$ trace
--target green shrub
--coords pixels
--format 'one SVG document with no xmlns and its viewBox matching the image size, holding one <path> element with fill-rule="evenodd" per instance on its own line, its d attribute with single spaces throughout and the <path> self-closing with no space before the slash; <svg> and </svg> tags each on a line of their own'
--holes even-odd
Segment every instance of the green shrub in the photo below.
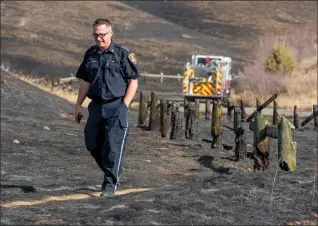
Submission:
<svg viewBox="0 0 318 226">
<path fill-rule="evenodd" d="M 282 72 L 289 73 L 293 72 L 296 67 L 296 62 L 291 51 L 289 47 L 285 45 L 284 45 L 273 49 L 270 55 L 265 62 L 264 65 L 266 72 L 273 73 Z"/>
</svg>

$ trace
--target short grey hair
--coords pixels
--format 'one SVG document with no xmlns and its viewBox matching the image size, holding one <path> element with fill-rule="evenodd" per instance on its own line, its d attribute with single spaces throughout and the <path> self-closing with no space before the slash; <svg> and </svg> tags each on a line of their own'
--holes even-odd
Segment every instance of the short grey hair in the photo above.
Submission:
<svg viewBox="0 0 318 226">
<path fill-rule="evenodd" d="M 109 20 L 105 18 L 99 18 L 95 20 L 93 24 L 93 26 L 97 26 L 105 24 L 107 27 L 111 26 L 111 24 L 110 20 Z"/>
</svg>

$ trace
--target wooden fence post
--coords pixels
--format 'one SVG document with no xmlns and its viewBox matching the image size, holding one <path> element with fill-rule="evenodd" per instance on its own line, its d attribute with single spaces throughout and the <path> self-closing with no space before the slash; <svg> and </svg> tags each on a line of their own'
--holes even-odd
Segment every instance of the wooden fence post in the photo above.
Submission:
<svg viewBox="0 0 318 226">
<path fill-rule="evenodd" d="M 301 126 L 304 126 L 305 125 L 310 121 L 315 118 L 316 115 L 317 117 L 318 111 L 314 111 L 311 115 L 306 118 L 301 124 Z"/>
<path fill-rule="evenodd" d="M 211 103 L 209 99 L 206 99 L 205 112 L 205 118 L 206 120 L 210 120 L 211 112 Z"/>
<path fill-rule="evenodd" d="M 177 74 L 178 78 L 177 79 L 179 85 L 180 83 L 181 75 L 179 73 Z"/>
<path fill-rule="evenodd" d="M 217 100 L 213 100 L 212 120 L 211 123 L 211 133 L 213 140 L 212 138 L 211 148 L 220 148 L 222 147 L 220 139 L 222 134 L 222 126 L 221 122 L 222 110 L 221 103 Z"/>
<path fill-rule="evenodd" d="M 240 103 L 241 113 L 241 121 L 244 122 L 246 118 L 246 114 L 245 107 L 243 100 L 241 99 Z"/>
<path fill-rule="evenodd" d="M 293 113 L 294 117 L 294 121 L 293 119 L 295 129 L 297 129 L 299 126 L 299 117 L 297 113 L 297 107 L 295 104 L 294 109 L 294 115 Z"/>
<path fill-rule="evenodd" d="M 145 99 L 145 97 L 142 92 L 140 92 L 139 105 L 139 111 L 138 122 L 138 126 L 141 127 L 144 123 L 147 117 L 148 110 L 147 103 Z"/>
<path fill-rule="evenodd" d="M 236 136 L 235 137 L 235 160 L 238 161 L 241 159 L 245 159 L 247 155 L 247 145 L 245 141 L 245 137 L 244 135 L 245 131 L 242 126 L 241 119 L 241 109 L 239 108 L 234 108 L 234 131 Z"/>
<path fill-rule="evenodd" d="M 172 102 L 171 104 L 168 100 L 167 102 L 167 111 L 165 123 L 165 128 L 166 130 L 165 137 L 169 137 L 169 136 L 171 133 L 171 126 L 172 110 Z"/>
<path fill-rule="evenodd" d="M 241 128 L 241 121 L 239 117 L 241 113 L 240 111 L 241 110 L 235 107 L 234 110 L 234 116 L 233 127 L 235 132 L 240 126 Z"/>
<path fill-rule="evenodd" d="M 185 115 L 184 114 L 185 122 L 185 138 L 187 139 L 191 139 L 191 119 L 194 118 L 195 118 L 195 107 L 193 102 L 188 102 L 187 105 L 187 110 L 184 111 Z"/>
<path fill-rule="evenodd" d="M 318 105 L 313 105 L 313 109 L 314 119 L 314 128 L 317 129 L 318 127 Z"/>
<path fill-rule="evenodd" d="M 183 125 L 181 115 L 179 111 L 179 105 L 177 102 L 173 102 L 172 104 L 171 113 L 171 126 L 170 139 L 180 139 L 181 137 Z"/>
<path fill-rule="evenodd" d="M 168 137 L 170 132 L 171 114 L 172 113 L 168 111 L 170 110 L 171 112 L 171 107 L 168 107 L 168 101 L 162 100 L 160 100 L 160 115 L 161 127 L 160 129 L 162 138 L 163 137 Z"/>
<path fill-rule="evenodd" d="M 157 107 L 157 95 L 153 92 L 151 92 L 151 98 L 150 111 L 149 126 L 149 130 L 151 131 L 155 131 L 159 129 L 160 125 L 160 118 L 158 118 Z"/>
<path fill-rule="evenodd" d="M 258 98 L 256 98 L 256 109 L 258 109 L 260 105 L 260 102 Z"/>
<path fill-rule="evenodd" d="M 200 116 L 200 103 L 198 99 L 195 99 L 195 108 L 196 118 L 199 118 Z"/>
<path fill-rule="evenodd" d="M 189 102 L 186 98 L 185 96 L 184 98 L 184 117 L 188 116 L 187 115 L 188 106 Z"/>
<path fill-rule="evenodd" d="M 275 94 L 267 100 L 260 106 L 248 117 L 246 121 L 248 122 L 253 119 L 253 118 L 258 111 L 259 113 L 267 106 L 273 101 L 277 98 L 277 96 L 279 95 Z"/>
<path fill-rule="evenodd" d="M 161 136 L 164 137 L 165 137 L 164 134 L 164 124 L 165 114 L 167 110 L 167 106 L 162 98 L 161 100 L 160 98 L 160 128 Z"/>
<path fill-rule="evenodd" d="M 294 135 L 295 131 L 294 132 L 295 128 L 285 117 L 280 117 L 277 128 L 278 130 L 278 157 L 279 165 L 282 170 L 289 171 L 295 171 L 296 169 L 296 148 L 297 144 L 296 144 Z"/>
<path fill-rule="evenodd" d="M 254 171 L 259 170 L 259 171 L 263 171 L 267 169 L 269 164 L 269 140 L 266 136 L 265 129 L 268 123 L 269 122 L 265 121 L 261 113 L 255 110 L 254 115 L 254 120 L 252 124 L 252 128 L 254 132 Z"/>
<path fill-rule="evenodd" d="M 232 107 L 228 98 L 227 100 L 227 117 L 228 121 L 231 121 L 232 119 L 232 112 L 233 108 L 232 110 L 233 106 Z"/>
<path fill-rule="evenodd" d="M 195 100 L 195 102 L 189 102 L 188 107 L 187 114 L 185 118 L 186 122 L 185 127 L 185 135 L 186 139 L 196 139 L 198 135 L 198 122 L 199 116 L 198 107 L 197 107 L 199 103 L 198 100 Z"/>
<path fill-rule="evenodd" d="M 277 104 L 276 100 L 274 101 L 273 110 L 273 122 L 272 120 L 273 125 L 277 125 L 278 119 Z"/>
</svg>

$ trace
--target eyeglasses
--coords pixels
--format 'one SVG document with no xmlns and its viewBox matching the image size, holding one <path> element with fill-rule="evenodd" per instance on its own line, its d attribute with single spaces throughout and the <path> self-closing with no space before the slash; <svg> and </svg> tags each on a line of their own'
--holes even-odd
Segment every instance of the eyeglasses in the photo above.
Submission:
<svg viewBox="0 0 318 226">
<path fill-rule="evenodd" d="M 108 32 L 104 34 L 100 33 L 102 34 L 92 33 L 92 35 L 96 40 L 99 36 L 102 40 L 108 33 L 112 32 L 110 31 L 112 30 L 108 31 Z"/>
</svg>

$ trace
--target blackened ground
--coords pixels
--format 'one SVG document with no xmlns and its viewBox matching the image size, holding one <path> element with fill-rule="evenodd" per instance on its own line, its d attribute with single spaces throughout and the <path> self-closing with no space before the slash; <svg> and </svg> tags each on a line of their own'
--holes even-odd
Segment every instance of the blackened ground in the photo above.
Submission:
<svg viewBox="0 0 318 226">
<path fill-rule="evenodd" d="M 292 173 L 281 171 L 277 166 L 277 140 L 271 141 L 270 165 L 267 171 L 254 173 L 249 170 L 253 167 L 253 160 L 249 158 L 243 162 L 232 162 L 233 150 L 210 149 L 210 144 L 201 141 L 204 139 L 210 139 L 209 122 L 201 119 L 199 139 L 194 141 L 183 140 L 175 141 L 161 138 L 159 132 L 152 132 L 136 127 L 137 112 L 129 111 L 131 131 L 124 159 L 124 172 L 118 192 L 131 188 L 152 188 L 148 191 L 105 198 L 94 197 L 86 199 L 54 201 L 26 206 L 4 207 L 4 205 L 14 201 L 42 200 L 46 197 L 76 194 L 87 194 L 100 191 L 102 174 L 85 148 L 83 140 L 83 130 L 85 121 L 79 125 L 73 121 L 73 105 L 55 96 L 48 94 L 1 71 L 1 80 L 5 80 L 7 84 L 1 84 L 1 224 L 66 224 L 70 225 L 83 224 L 112 224 L 117 225 L 128 224 L 166 224 L 197 225 L 201 224 L 276 225 L 295 220 L 310 220 L 313 212 L 317 212 L 317 192 L 315 186 L 317 156 L 317 134 L 311 123 L 296 133 L 297 149 L 297 171 Z M 233 145 L 234 133 L 224 129 L 223 144 Z M 248 143 L 248 152 L 252 152 L 251 146 L 253 139 L 250 131 L 247 135 Z M 233 125 L 223 119 L 224 124 Z M 85 120 L 88 114 L 85 109 Z M 272 186 L 275 177 L 275 187 Z M 18 144 L 12 141 L 19 140 Z"/>
<path fill-rule="evenodd" d="M 313 1 L 263 1 L 259 2 L 247 1 L 162 1 L 85 1 L 81 2 L 71 1 L 1 1 L 1 63 L 17 71 L 34 77 L 55 79 L 75 74 L 86 50 L 94 41 L 91 36 L 91 27 L 94 20 L 98 17 L 106 16 L 112 21 L 114 30 L 114 41 L 129 47 L 136 55 L 140 72 L 172 74 L 182 73 L 185 63 L 189 61 L 192 54 L 224 55 L 232 58 L 232 74 L 236 74 L 243 69 L 244 64 L 253 61 L 260 41 L 267 40 L 267 36 L 282 34 L 286 35 L 285 31 L 292 31 L 293 36 L 315 55 L 313 44 L 317 37 L 317 4 Z M 302 32 L 297 33 L 300 28 Z"/>
</svg>

